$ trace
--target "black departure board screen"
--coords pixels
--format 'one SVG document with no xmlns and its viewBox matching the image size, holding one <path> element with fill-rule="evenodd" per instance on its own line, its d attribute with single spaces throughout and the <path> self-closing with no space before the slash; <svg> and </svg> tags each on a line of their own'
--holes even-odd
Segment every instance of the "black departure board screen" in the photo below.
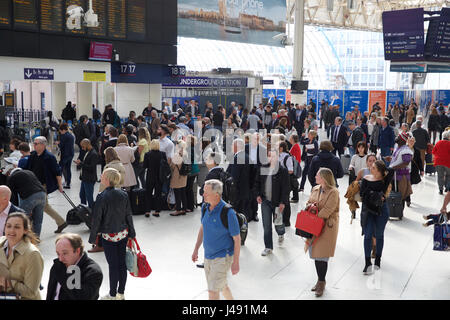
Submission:
<svg viewBox="0 0 450 320">
<path fill-rule="evenodd" d="M 40 10 L 41 14 L 41 18 L 40 22 L 42 31 L 51 32 L 60 32 L 64 31 L 63 22 L 62 16 L 64 16 L 63 7 L 63 0 L 40 0 L 41 6 Z"/>
<path fill-rule="evenodd" d="M 78 6 L 83 8 L 83 9 L 87 11 L 86 5 L 86 1 L 84 0 L 66 0 L 65 11 L 64 9 L 64 14 L 66 18 L 65 20 L 67 19 L 68 15 L 66 15 L 67 9 L 68 8 L 72 5 Z M 71 30 L 67 28 L 67 23 L 66 26 L 66 32 L 69 33 L 74 34 L 78 34 L 82 35 L 86 34 L 86 28 L 82 27 L 78 30 L 79 29 L 73 29 Z M 83 19 L 79 18 L 81 24 L 82 26 Z M 73 22 L 75 23 L 79 22 L 75 18 Z"/>
<path fill-rule="evenodd" d="M 450 61 L 450 8 L 442 8 L 437 29 L 435 45 L 433 53 L 433 59 L 440 61 Z"/>
<path fill-rule="evenodd" d="M 97 0 L 93 1 L 93 7 L 94 13 L 98 15 L 98 18 L 99 26 L 94 28 L 88 28 L 88 35 L 98 37 L 105 37 L 107 36 L 107 32 L 106 9 L 106 0 Z"/>
<path fill-rule="evenodd" d="M 11 22 L 10 13 L 11 13 L 10 6 L 10 2 L 8 1 L 0 1 L 0 25 L 8 27 L 11 26 Z"/>
<path fill-rule="evenodd" d="M 116 39 L 126 39 L 126 0 L 108 0 L 108 37 Z"/>
<path fill-rule="evenodd" d="M 146 17 L 146 0 L 128 0 L 127 3 L 128 8 L 127 13 L 127 38 L 131 40 L 141 40 L 145 39 L 146 33 L 146 25 L 145 21 Z"/>
<path fill-rule="evenodd" d="M 14 24 L 14 28 L 22 30 L 30 30 L 37 31 L 38 29 L 37 17 L 36 2 L 35 0 L 13 0 Z"/>
</svg>

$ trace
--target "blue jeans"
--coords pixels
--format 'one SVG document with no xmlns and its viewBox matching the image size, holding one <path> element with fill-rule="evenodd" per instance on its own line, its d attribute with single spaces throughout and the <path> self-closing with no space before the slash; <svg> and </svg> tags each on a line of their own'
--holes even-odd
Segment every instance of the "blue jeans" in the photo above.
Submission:
<svg viewBox="0 0 450 320">
<path fill-rule="evenodd" d="M 128 237 L 118 242 L 113 242 L 102 239 L 102 243 L 104 250 L 105 255 L 109 268 L 110 294 L 112 296 L 116 296 L 117 293 L 124 294 L 127 277 L 127 270 L 125 258 L 126 254 L 126 246 L 128 241 Z"/>
<path fill-rule="evenodd" d="M 265 248 L 273 249 L 272 226 L 273 222 L 273 218 L 275 211 L 275 209 L 270 201 L 264 200 L 261 205 L 262 214 L 262 218 L 264 233 L 264 238 Z M 275 226 L 275 229 L 278 235 L 284 235 L 285 231 L 285 225 Z"/>
<path fill-rule="evenodd" d="M 34 194 L 33 194 L 27 198 L 23 199 L 19 197 L 19 207 L 25 211 L 27 215 L 32 221 L 33 232 L 39 237 L 41 232 L 42 227 L 44 207 L 46 206 L 46 192 L 39 192 Z"/>
<path fill-rule="evenodd" d="M 372 237 L 375 236 L 376 240 L 376 255 L 381 257 L 384 244 L 384 233 L 385 227 L 389 218 L 389 212 L 386 200 L 382 206 L 382 215 L 378 216 L 368 213 L 366 226 L 364 232 L 364 247 L 365 257 L 368 258 L 371 256 L 372 244 Z"/>
<path fill-rule="evenodd" d="M 68 186 L 70 186 L 71 182 L 71 175 L 72 177 L 71 170 L 71 166 L 73 158 L 64 158 L 63 160 L 62 158 L 59 164 L 62 170 L 63 176 L 64 176 L 65 184 Z"/>
<path fill-rule="evenodd" d="M 96 183 L 82 182 L 84 181 L 81 182 L 80 197 L 81 203 L 84 204 L 88 203 L 89 208 L 93 209 L 94 201 L 93 197 L 94 189 L 94 184 Z"/>
<path fill-rule="evenodd" d="M 350 145 L 349 150 L 350 157 L 353 157 L 355 154 L 355 149 L 352 145 L 351 147 Z"/>
<path fill-rule="evenodd" d="M 381 157 L 391 156 L 391 152 L 390 147 L 380 147 L 381 153 Z M 389 165 L 390 162 L 385 161 L 383 158 L 382 158 L 386 165 L 386 166 L 390 166 Z"/>
</svg>

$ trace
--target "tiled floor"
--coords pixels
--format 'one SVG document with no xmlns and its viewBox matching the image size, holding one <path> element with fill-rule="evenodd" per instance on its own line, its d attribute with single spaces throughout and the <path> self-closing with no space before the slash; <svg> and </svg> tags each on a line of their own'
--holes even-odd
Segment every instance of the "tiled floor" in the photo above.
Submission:
<svg viewBox="0 0 450 320">
<path fill-rule="evenodd" d="M 348 175 L 341 180 L 340 222 L 336 253 L 329 265 L 326 290 L 323 299 L 450 299 L 450 252 L 438 252 L 432 250 L 433 227 L 423 228 L 422 214 L 438 213 L 444 197 L 438 194 L 435 176 L 426 176 L 421 184 L 413 187 L 412 206 L 405 209 L 403 221 L 389 221 L 386 229 L 381 271 L 372 276 L 363 276 L 362 271 L 364 266 L 363 243 L 359 217 L 350 224 L 350 213 L 344 197 Z M 160 218 L 135 216 L 134 221 L 138 240 L 154 272 L 146 279 L 128 277 L 125 295 L 127 299 L 195 299 L 207 299 L 206 282 L 203 269 L 197 269 L 191 258 L 200 222 L 200 209 L 184 216 L 174 217 L 163 211 Z M 304 252 L 302 239 L 296 236 L 294 227 L 288 228 L 284 243 L 280 248 L 275 240 L 274 254 L 263 258 L 260 253 L 264 248 L 262 222 L 250 222 L 248 238 L 240 256 L 240 272 L 235 276 L 229 276 L 229 283 L 235 299 L 263 300 L 294 299 L 316 299 L 310 289 L 317 280 L 314 264 Z M 46 287 L 52 260 L 56 258 L 54 242 L 56 225 L 45 213 L 40 248 L 45 260 L 45 268 L 42 283 Z M 108 269 L 103 252 L 89 255 L 100 264 L 104 274 L 100 295 L 108 293 Z M 62 195 L 55 191 L 50 198 L 50 202 L 64 217 L 70 206 Z M 77 171 L 73 170 L 73 184 L 68 193 L 75 203 L 79 203 L 78 193 L 80 184 Z M 80 233 L 87 245 L 88 231 L 84 225 L 68 227 L 65 231 Z M 291 206 L 293 214 L 303 207 L 309 195 L 309 191 L 301 194 L 299 203 Z M 295 225 L 295 213 L 291 218 L 291 224 Z M 45 288 L 42 292 L 43 298 L 47 294 Z"/>
</svg>

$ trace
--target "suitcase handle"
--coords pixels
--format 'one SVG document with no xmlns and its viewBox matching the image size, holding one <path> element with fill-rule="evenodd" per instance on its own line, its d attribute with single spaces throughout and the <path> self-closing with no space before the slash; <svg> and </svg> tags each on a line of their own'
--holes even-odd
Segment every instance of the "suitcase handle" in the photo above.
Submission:
<svg viewBox="0 0 450 320">
<path fill-rule="evenodd" d="M 74 209 L 75 208 L 77 207 L 75 205 L 66 193 L 67 192 L 63 192 L 63 194 L 64 196 Z"/>
</svg>

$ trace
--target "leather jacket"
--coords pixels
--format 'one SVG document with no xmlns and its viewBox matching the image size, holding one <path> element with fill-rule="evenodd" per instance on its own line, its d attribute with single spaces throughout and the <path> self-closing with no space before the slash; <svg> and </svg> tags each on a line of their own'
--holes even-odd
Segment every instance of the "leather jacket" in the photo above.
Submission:
<svg viewBox="0 0 450 320">
<path fill-rule="evenodd" d="M 89 243 L 94 244 L 98 233 L 117 233 L 125 229 L 128 229 L 128 238 L 135 238 L 136 235 L 133 223 L 131 207 L 130 201 L 127 193 L 119 189 L 109 187 L 97 196 L 93 210 L 93 221 L 89 239 Z"/>
</svg>

